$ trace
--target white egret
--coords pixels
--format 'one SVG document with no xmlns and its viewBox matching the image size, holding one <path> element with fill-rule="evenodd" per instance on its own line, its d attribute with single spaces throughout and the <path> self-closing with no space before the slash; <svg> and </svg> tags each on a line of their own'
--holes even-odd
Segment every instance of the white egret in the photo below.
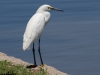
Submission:
<svg viewBox="0 0 100 75">
<path fill-rule="evenodd" d="M 31 18 L 28 23 L 23 37 L 23 50 L 28 50 L 29 49 L 31 44 L 33 43 L 33 47 L 32 51 L 33 51 L 34 62 L 34 66 L 37 66 L 36 62 L 35 55 L 34 43 L 36 39 L 39 39 L 38 44 L 39 44 L 38 49 L 39 54 L 41 62 L 41 65 L 43 65 L 42 56 L 41 57 L 40 46 L 40 39 L 42 32 L 44 28 L 48 22 L 50 18 L 50 13 L 47 11 L 52 10 L 63 11 L 63 10 L 56 8 L 53 7 L 49 5 L 45 4 L 45 5 L 40 6 L 36 12 Z"/>
</svg>

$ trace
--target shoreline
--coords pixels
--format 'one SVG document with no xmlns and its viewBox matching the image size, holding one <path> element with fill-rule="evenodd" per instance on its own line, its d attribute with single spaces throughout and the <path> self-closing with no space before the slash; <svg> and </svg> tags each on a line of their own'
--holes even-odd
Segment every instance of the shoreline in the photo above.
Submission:
<svg viewBox="0 0 100 75">
<path fill-rule="evenodd" d="M 31 63 L 26 62 L 18 58 L 16 58 L 12 56 L 6 56 L 8 55 L 2 52 L 0 52 L 0 61 L 6 60 L 14 64 L 15 65 L 20 64 L 21 65 L 28 66 L 26 65 L 31 65 Z M 44 71 L 45 70 L 51 75 L 69 75 L 65 73 L 58 70 L 51 66 L 45 65 L 43 67 Z M 34 67 L 35 70 L 39 68 L 38 65 L 35 69 Z"/>
</svg>

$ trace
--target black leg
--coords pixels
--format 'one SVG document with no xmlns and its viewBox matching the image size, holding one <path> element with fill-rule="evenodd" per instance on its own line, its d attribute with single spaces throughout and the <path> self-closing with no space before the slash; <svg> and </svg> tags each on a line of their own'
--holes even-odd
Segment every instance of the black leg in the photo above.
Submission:
<svg viewBox="0 0 100 75">
<path fill-rule="evenodd" d="M 42 56 L 41 57 L 40 46 L 40 37 L 38 42 L 39 46 L 38 44 L 38 50 L 41 62 L 41 65 L 43 65 Z"/>
<path fill-rule="evenodd" d="M 33 54 L 34 62 L 34 66 L 38 66 L 36 64 L 35 52 L 34 43 L 33 44 L 33 50 L 32 48 Z"/>
<path fill-rule="evenodd" d="M 34 65 L 28 65 L 27 68 L 33 68 L 37 67 L 36 62 L 35 53 L 34 42 L 33 44 L 33 49 L 32 49 L 34 61 Z"/>
</svg>

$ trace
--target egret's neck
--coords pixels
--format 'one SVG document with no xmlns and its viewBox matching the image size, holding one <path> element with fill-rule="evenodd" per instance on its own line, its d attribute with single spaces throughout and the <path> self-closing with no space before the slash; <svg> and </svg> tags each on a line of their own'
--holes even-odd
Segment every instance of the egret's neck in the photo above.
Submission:
<svg viewBox="0 0 100 75">
<path fill-rule="evenodd" d="M 47 10 L 47 12 L 43 12 L 44 16 L 45 16 L 45 20 L 46 24 L 47 24 L 50 18 L 50 14 Z"/>
<path fill-rule="evenodd" d="M 35 12 L 37 13 L 41 13 L 45 16 L 45 20 L 46 24 L 47 24 L 50 18 L 50 13 L 49 12 L 45 10 L 44 12 L 44 10 L 40 10 L 40 8 Z"/>
</svg>

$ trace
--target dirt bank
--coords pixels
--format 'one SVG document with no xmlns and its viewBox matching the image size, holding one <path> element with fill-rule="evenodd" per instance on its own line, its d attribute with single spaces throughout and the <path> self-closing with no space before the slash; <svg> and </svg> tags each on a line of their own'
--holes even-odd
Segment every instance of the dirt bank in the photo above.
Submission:
<svg viewBox="0 0 100 75">
<path fill-rule="evenodd" d="M 24 66 L 30 65 L 30 63 L 23 61 L 22 60 L 11 56 L 7 56 L 5 53 L 0 52 L 0 62 L 2 60 L 6 60 L 12 62 L 13 64 L 17 64 L 26 65 Z M 59 71 L 53 67 L 46 65 L 43 66 L 44 70 L 45 70 L 51 75 L 69 75 L 65 73 L 64 73 L 60 71 Z M 38 69 L 38 67 L 37 67 L 33 69 Z"/>
</svg>

